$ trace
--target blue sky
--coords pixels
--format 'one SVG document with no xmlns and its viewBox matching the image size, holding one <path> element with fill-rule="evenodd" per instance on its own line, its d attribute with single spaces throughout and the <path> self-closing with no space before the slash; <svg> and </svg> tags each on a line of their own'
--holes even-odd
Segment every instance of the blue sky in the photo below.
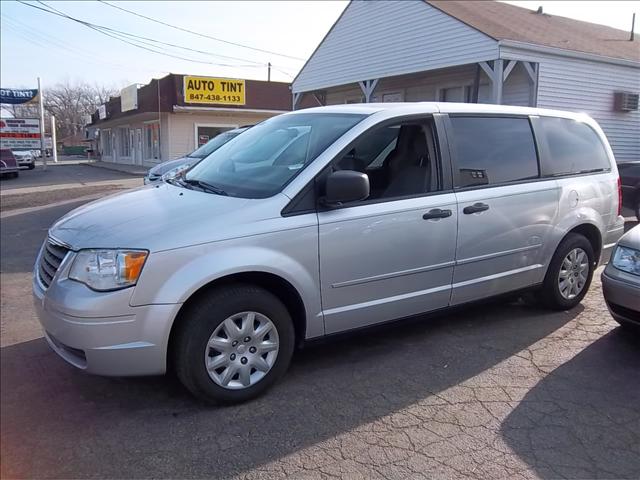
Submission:
<svg viewBox="0 0 640 480">
<path fill-rule="evenodd" d="M 150 79 L 170 72 L 258 79 L 267 79 L 266 62 L 273 63 L 272 80 L 290 81 L 305 61 L 255 51 L 202 38 L 145 20 L 123 12 L 97 1 L 69 2 L 65 1 L 45 2 L 50 6 L 80 19 L 138 35 L 216 54 L 234 57 L 238 60 L 185 51 L 166 46 L 160 47 L 164 52 L 212 63 L 242 65 L 233 67 L 185 61 L 144 51 L 103 35 L 84 26 L 12 1 L 1 1 L 2 21 L 0 51 L 0 86 L 5 87 L 35 87 L 36 77 L 41 76 L 45 84 L 85 81 L 119 88 L 132 83 L 147 83 Z M 219 38 L 305 59 L 309 56 L 348 3 L 336 0 L 332 1 L 276 2 L 203 2 L 137 1 L 115 3 L 125 8 L 162 21 Z M 631 12 L 639 12 L 636 31 L 640 31 L 640 2 L 598 2 L 512 1 L 508 2 L 534 9 L 542 4 L 546 13 L 571 17 L 628 30 L 631 24 Z M 27 0 L 35 5 L 41 5 L 32 0 Z"/>
</svg>

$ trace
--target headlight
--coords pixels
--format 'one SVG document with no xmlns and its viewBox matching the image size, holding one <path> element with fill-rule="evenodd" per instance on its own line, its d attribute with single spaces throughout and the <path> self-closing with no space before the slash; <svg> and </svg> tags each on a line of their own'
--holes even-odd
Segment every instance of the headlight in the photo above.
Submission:
<svg viewBox="0 0 640 480">
<path fill-rule="evenodd" d="M 612 262 L 613 266 L 618 269 L 625 272 L 640 276 L 640 251 L 635 249 L 621 246 L 618 246 L 614 254 Z"/>
<path fill-rule="evenodd" d="M 95 290 L 102 291 L 115 290 L 135 285 L 139 277 L 148 254 L 148 251 L 134 250 L 80 250 L 76 256 L 70 270 L 69 278 L 82 283 Z"/>
<path fill-rule="evenodd" d="M 178 176 L 185 171 L 191 166 L 187 165 L 181 165 L 179 166 L 174 168 L 162 175 L 162 180 L 165 181 L 165 180 L 174 178 Z"/>
</svg>

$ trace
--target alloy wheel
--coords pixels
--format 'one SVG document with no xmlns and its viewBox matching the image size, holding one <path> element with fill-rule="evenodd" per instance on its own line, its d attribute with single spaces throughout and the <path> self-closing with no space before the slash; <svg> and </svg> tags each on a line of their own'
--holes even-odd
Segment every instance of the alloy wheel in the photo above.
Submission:
<svg viewBox="0 0 640 480">
<path fill-rule="evenodd" d="M 558 285 L 561 296 L 568 300 L 572 300 L 580 294 L 586 285 L 589 272 L 589 260 L 585 251 L 581 248 L 575 248 L 568 253 L 561 264 L 560 271 L 558 277 Z"/>
</svg>

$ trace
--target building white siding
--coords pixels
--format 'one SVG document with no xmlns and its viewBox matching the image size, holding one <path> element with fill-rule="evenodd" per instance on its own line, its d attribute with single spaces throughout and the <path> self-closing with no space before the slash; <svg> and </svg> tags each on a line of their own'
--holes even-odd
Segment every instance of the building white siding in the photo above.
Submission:
<svg viewBox="0 0 640 480">
<path fill-rule="evenodd" d="M 502 102 L 504 105 L 525 106 L 529 106 L 531 86 L 528 79 L 528 76 L 522 64 L 518 63 L 511 72 L 503 86 L 503 98 Z"/>
<path fill-rule="evenodd" d="M 341 17 L 293 82 L 292 88 L 294 92 L 310 91 L 372 79 L 405 74 L 471 63 L 498 58 L 498 45 L 496 41 L 432 7 L 421 0 L 399 1 L 355 1 L 350 3 Z"/>
<path fill-rule="evenodd" d="M 586 112 L 598 122 L 608 138 L 618 162 L 634 160 L 640 160 L 640 111 L 618 112 L 613 110 L 614 92 L 619 90 L 636 92 L 640 91 L 640 66 L 634 67 L 528 51 L 520 49 L 501 47 L 501 58 L 517 58 L 540 63 L 537 107 Z"/>
</svg>

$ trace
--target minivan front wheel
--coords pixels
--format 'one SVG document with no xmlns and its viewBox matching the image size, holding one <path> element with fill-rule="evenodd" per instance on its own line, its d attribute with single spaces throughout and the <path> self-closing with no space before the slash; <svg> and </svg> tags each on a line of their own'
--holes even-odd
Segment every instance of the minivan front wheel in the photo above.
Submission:
<svg viewBox="0 0 640 480">
<path fill-rule="evenodd" d="M 595 256 L 591 244 L 583 235 L 571 233 L 566 236 L 557 249 L 549 265 L 542 288 L 538 293 L 538 298 L 546 305 L 551 308 L 562 310 L 570 309 L 579 304 L 588 291 L 593 275 L 595 264 Z"/>
<path fill-rule="evenodd" d="M 249 285 L 239 285 L 217 289 L 189 306 L 180 324 L 174 345 L 174 362 L 176 373 L 184 385 L 195 395 L 207 401 L 217 403 L 237 403 L 256 397 L 272 385 L 287 370 L 294 347 L 294 330 L 289 312 L 279 299 L 265 289 Z"/>
</svg>

